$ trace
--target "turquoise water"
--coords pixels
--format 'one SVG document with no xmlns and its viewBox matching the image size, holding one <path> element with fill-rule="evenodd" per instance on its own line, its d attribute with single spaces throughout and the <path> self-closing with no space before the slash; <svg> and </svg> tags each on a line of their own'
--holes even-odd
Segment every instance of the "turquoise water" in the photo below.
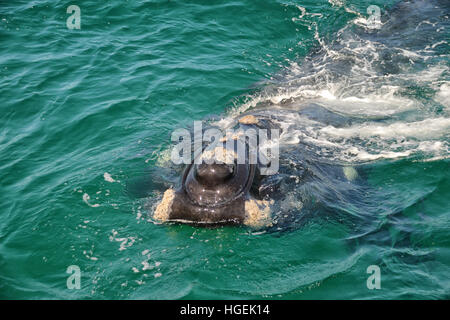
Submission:
<svg viewBox="0 0 450 320">
<path fill-rule="evenodd" d="M 401 12 L 394 1 L 179 1 L 35 1 L 0 2 L 0 95 L 1 99 L 0 168 L 1 193 L 0 230 L 0 298 L 25 299 L 221 299 L 239 298 L 312 299 L 441 299 L 450 297 L 449 180 L 449 14 L 448 2 L 440 1 Z M 254 231 L 244 227 L 200 228 L 183 225 L 164 225 L 152 223 L 152 208 L 162 195 L 152 187 L 156 175 L 164 190 L 178 179 L 165 159 L 170 146 L 170 134 L 179 127 L 190 127 L 193 121 L 212 117 L 226 119 L 256 106 L 274 107 L 313 100 L 336 112 L 359 119 L 345 129 L 330 126 L 294 132 L 286 144 L 299 144 L 298 139 L 323 147 L 323 158 L 364 170 L 365 192 L 341 200 L 290 228 L 276 232 Z M 367 28 L 367 6 L 379 5 L 383 27 L 379 31 Z M 73 3 L 81 8 L 81 29 L 68 29 L 66 8 Z M 66 268 L 72 264 L 81 268 L 81 289 L 68 290 Z M 366 285 L 369 265 L 379 265 L 381 272 L 381 290 L 369 290 Z M 408 14 L 405 21 L 393 26 L 387 21 L 397 13 Z"/>
</svg>

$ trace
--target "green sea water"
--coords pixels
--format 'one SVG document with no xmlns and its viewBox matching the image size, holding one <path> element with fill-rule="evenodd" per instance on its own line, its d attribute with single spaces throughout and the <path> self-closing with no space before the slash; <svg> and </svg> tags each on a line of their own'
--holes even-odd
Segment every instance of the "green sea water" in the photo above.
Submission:
<svg viewBox="0 0 450 320">
<path fill-rule="evenodd" d="M 359 23 L 368 17 L 367 8 L 376 4 L 381 10 L 381 22 L 387 19 L 398 1 L 320 1 L 316 0 L 296 1 L 151 1 L 35 0 L 31 1 L 0 1 L 0 298 L 5 299 L 412 299 L 424 298 L 439 299 L 450 298 L 450 229 L 449 122 L 449 7 L 442 0 L 441 20 L 424 17 L 423 27 L 434 26 L 437 40 L 418 49 L 406 51 L 372 51 L 359 55 L 390 35 L 376 35 Z M 333 150 L 331 160 L 365 164 L 370 195 L 339 206 L 340 215 L 327 214 L 280 232 L 257 232 L 244 227 L 199 228 L 194 226 L 156 224 L 151 220 L 152 208 L 162 195 L 146 188 L 158 171 L 163 185 L 170 186 L 176 177 L 166 174 L 165 156 L 171 145 L 170 136 L 175 129 L 189 127 L 193 121 L 213 117 L 226 118 L 260 104 L 270 106 L 293 97 L 307 100 L 312 96 L 338 112 L 360 116 L 359 126 L 344 131 L 329 127 L 323 131 L 329 142 L 360 150 L 358 154 Z M 66 269 L 73 264 L 81 268 L 81 289 L 68 289 Z M 66 24 L 69 4 L 80 7 L 81 29 L 69 29 Z M 368 266 L 380 266 L 381 289 L 367 289 Z M 354 61 L 345 78 L 327 59 L 345 68 L 347 61 Z M 415 24 L 403 40 L 423 35 Z M 367 34 L 362 46 L 353 46 L 356 35 Z M 399 46 L 397 38 L 382 44 L 389 49 Z M 403 76 L 390 75 L 396 67 Z M 349 51 L 348 60 L 338 60 Z M 310 81 L 309 73 L 319 76 Z M 288 82 L 292 78 L 307 82 Z M 332 44 L 338 37 L 344 42 Z M 372 61 L 383 61 L 373 67 Z M 381 76 L 372 76 L 375 69 Z"/>
</svg>

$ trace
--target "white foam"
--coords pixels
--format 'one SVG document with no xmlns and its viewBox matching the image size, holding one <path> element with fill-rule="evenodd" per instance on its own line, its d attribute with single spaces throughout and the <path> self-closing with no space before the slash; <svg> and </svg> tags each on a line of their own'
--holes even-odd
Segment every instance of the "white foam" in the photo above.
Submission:
<svg viewBox="0 0 450 320">
<path fill-rule="evenodd" d="M 107 172 L 105 172 L 103 176 L 105 181 L 112 183 L 117 181 L 116 180 L 112 178 L 110 174 Z"/>
<path fill-rule="evenodd" d="M 127 248 L 132 246 L 136 240 L 136 237 L 131 236 L 129 237 L 117 237 L 118 233 L 117 231 L 113 229 L 112 231 L 112 235 L 109 238 L 109 239 L 112 243 L 112 241 L 120 242 L 119 251 L 122 251 L 127 249 Z"/>
<path fill-rule="evenodd" d="M 450 111 L 450 82 L 445 82 L 439 87 L 439 91 L 437 92 L 434 99 L 446 107 L 447 111 Z"/>
<path fill-rule="evenodd" d="M 450 132 L 450 118 L 435 118 L 416 122 L 398 122 L 388 125 L 370 124 L 366 124 L 344 128 L 337 128 L 330 126 L 321 129 L 321 132 L 334 136 L 348 138 L 352 137 L 367 138 L 374 137 L 391 138 L 410 137 L 420 139 L 432 138 L 437 139 L 444 136 Z"/>
<path fill-rule="evenodd" d="M 90 197 L 87 193 L 84 193 L 83 196 L 83 200 L 88 206 L 93 207 L 98 207 L 101 205 L 99 204 L 91 204 L 89 203 Z"/>
</svg>

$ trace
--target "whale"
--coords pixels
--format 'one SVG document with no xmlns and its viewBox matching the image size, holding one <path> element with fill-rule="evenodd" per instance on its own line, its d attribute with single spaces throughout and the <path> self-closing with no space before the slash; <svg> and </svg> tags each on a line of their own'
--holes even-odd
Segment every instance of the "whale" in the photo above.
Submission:
<svg viewBox="0 0 450 320">
<path fill-rule="evenodd" d="M 440 59 L 448 53 L 448 35 L 444 26 L 448 25 L 450 2 L 445 0 L 412 0 L 398 2 L 388 11 L 384 9 L 377 22 L 360 14 L 336 34 L 333 40 L 321 41 L 300 63 L 293 63 L 270 81 L 246 103 L 227 114 L 214 125 L 221 130 L 233 129 L 237 132 L 251 130 L 279 130 L 279 154 L 276 171 L 265 175 L 265 169 L 275 163 L 273 158 L 257 157 L 256 161 L 245 152 L 243 158 L 241 150 L 253 150 L 254 146 L 246 134 L 226 135 L 218 143 L 202 146 L 180 175 L 178 182 L 164 188 L 158 201 L 152 201 L 152 216 L 155 221 L 166 223 L 185 223 L 203 226 L 220 225 L 243 225 L 255 228 L 272 228 L 285 230 L 299 226 L 312 215 L 329 215 L 353 225 L 365 225 L 369 212 L 378 213 L 382 209 L 381 200 L 391 197 L 371 187 L 370 170 L 376 166 L 375 162 L 390 161 L 407 157 L 415 160 L 448 153 L 447 146 L 434 138 L 432 130 L 424 135 L 424 126 L 435 123 L 438 132 L 449 123 L 443 116 L 448 110 L 448 83 L 444 81 L 443 65 Z M 424 81 L 429 83 L 429 71 L 439 72 L 443 78 L 430 85 L 434 92 L 433 104 L 425 103 L 404 94 L 404 88 Z"/>
<path fill-rule="evenodd" d="M 245 225 L 256 229 L 272 227 L 276 222 L 276 202 L 282 201 L 283 195 L 278 187 L 287 174 L 278 171 L 264 174 L 264 169 L 273 164 L 267 157 L 261 156 L 251 161 L 251 149 L 255 148 L 259 151 L 260 145 L 251 145 L 249 138 L 245 133 L 254 130 L 266 130 L 270 132 L 278 129 L 282 135 L 283 117 L 289 116 L 293 113 L 312 119 L 340 125 L 348 124 L 349 120 L 316 104 L 310 104 L 298 111 L 286 110 L 258 110 L 239 115 L 226 129 L 233 128 L 233 134 L 225 134 L 223 138 L 210 149 L 207 144 L 194 160 L 184 168 L 179 186 L 175 188 L 171 187 L 165 191 L 161 200 L 157 205 L 153 215 L 154 219 L 161 222 L 174 222 L 192 224 L 201 226 L 226 225 Z M 328 171 L 331 176 L 339 176 L 340 180 L 355 181 L 359 174 L 353 167 L 324 165 L 322 169 Z M 239 150 L 245 150 L 241 160 L 238 156 Z M 308 180 L 305 173 L 304 182 Z M 233 142 L 230 147 L 229 141 Z"/>
</svg>

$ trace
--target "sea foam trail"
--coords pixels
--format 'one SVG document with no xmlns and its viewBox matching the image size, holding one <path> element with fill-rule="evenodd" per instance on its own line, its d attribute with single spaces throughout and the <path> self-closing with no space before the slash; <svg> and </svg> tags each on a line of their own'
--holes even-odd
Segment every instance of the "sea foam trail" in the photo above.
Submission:
<svg viewBox="0 0 450 320">
<path fill-rule="evenodd" d="M 278 109 L 291 109 L 292 116 L 279 116 L 281 126 L 286 130 L 279 141 L 286 144 L 307 144 L 319 146 L 318 156 L 348 162 L 362 162 L 385 158 L 395 158 L 420 155 L 423 160 L 448 158 L 449 154 L 450 110 L 450 88 L 448 59 L 449 19 L 450 11 L 447 5 L 440 6 L 425 1 L 401 2 L 390 13 L 385 15 L 377 28 L 369 27 L 364 17 L 349 8 L 345 11 L 355 14 L 355 18 L 337 33 L 331 43 L 321 38 L 317 23 L 311 20 L 309 27 L 316 30 L 315 37 L 320 50 L 316 50 L 302 62 L 291 61 L 280 77 L 252 96 L 245 103 L 234 107 L 228 115 L 216 124 L 225 128 L 232 123 L 232 118 L 246 111 L 270 108 L 274 113 Z M 350 125 L 343 127 L 313 121 L 295 113 L 311 103 L 353 120 Z M 309 13 L 299 6 L 301 16 L 307 17 Z M 341 1 L 332 1 L 333 6 L 344 6 Z"/>
</svg>

